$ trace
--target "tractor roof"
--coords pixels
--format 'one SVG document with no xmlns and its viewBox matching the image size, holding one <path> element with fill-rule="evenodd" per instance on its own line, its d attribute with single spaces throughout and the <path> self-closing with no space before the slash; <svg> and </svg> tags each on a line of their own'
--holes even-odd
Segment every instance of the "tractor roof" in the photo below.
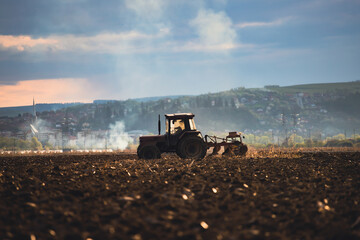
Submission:
<svg viewBox="0 0 360 240">
<path fill-rule="evenodd" d="M 173 119 L 186 118 L 193 118 L 195 115 L 192 113 L 175 113 L 173 114 L 165 114 L 165 117 L 169 119 Z"/>
</svg>

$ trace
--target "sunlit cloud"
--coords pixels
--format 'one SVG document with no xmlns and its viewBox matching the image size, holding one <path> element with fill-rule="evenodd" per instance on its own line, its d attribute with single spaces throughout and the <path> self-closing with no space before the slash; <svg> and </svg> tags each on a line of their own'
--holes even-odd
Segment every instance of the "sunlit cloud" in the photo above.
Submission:
<svg viewBox="0 0 360 240">
<path fill-rule="evenodd" d="M 67 78 L 63 79 L 48 79 L 36 80 L 20 81 L 15 85 L 0 85 L 0 107 L 17 106 L 30 105 L 34 96 L 38 103 L 48 103 L 71 102 L 90 102 L 97 97 L 100 97 L 103 93 L 86 79 L 78 78 Z"/>
<path fill-rule="evenodd" d="M 240 28 L 258 27 L 268 27 L 279 26 L 284 24 L 288 22 L 293 17 L 289 17 L 285 18 L 281 18 L 273 21 L 267 22 L 246 22 L 235 24 L 235 27 Z"/>
<path fill-rule="evenodd" d="M 209 9 L 200 9 L 196 17 L 188 22 L 198 37 L 184 41 L 178 40 L 173 40 L 170 36 L 171 32 L 170 28 L 164 27 L 158 27 L 157 32 L 151 34 L 136 30 L 126 32 L 114 33 L 102 33 L 92 36 L 70 35 L 54 35 L 44 38 L 34 38 L 31 36 L 22 36 L 0 35 L 0 47 L 17 51 L 42 52 L 50 51 L 53 52 L 90 52 L 116 54 L 127 54 L 156 52 L 205 51 L 227 51 L 239 47 L 240 44 L 236 42 L 237 34 L 231 20 L 225 12 L 215 12 Z M 162 0 L 154 0 L 147 2 L 142 1 L 126 2 L 127 6 L 132 9 L 139 15 L 147 9 L 158 9 L 155 11 L 161 11 L 163 3 Z"/>
<path fill-rule="evenodd" d="M 197 17 L 190 21 L 190 25 L 195 28 L 198 36 L 197 42 L 195 44 L 189 43 L 193 46 L 198 46 L 202 49 L 217 49 L 228 50 L 236 47 L 236 39 L 237 35 L 235 29 L 233 28 L 231 19 L 227 16 L 225 12 L 219 12 L 217 13 L 211 10 L 201 9 L 198 13 Z"/>
<path fill-rule="evenodd" d="M 32 38 L 31 36 L 23 35 L 18 36 L 6 35 L 0 35 L 0 45 L 1 45 L 5 48 L 15 48 L 19 51 L 24 51 L 26 47 L 27 48 L 32 48 L 36 46 L 43 46 L 56 45 L 58 42 L 58 40 L 49 38 Z"/>
<path fill-rule="evenodd" d="M 194 42 L 188 42 L 184 44 L 179 44 L 172 47 L 172 51 L 175 52 L 224 52 L 237 49 L 244 49 L 249 50 L 254 49 L 258 46 L 254 44 L 230 43 L 217 44 L 209 45 L 205 45 L 196 41 Z"/>
<path fill-rule="evenodd" d="M 6 49 L 14 49 L 18 51 L 74 51 L 95 52 L 108 53 L 134 51 L 144 49 L 148 42 L 164 37 L 169 34 L 170 30 L 166 28 L 158 29 L 158 32 L 154 34 L 147 34 L 136 31 L 132 31 L 120 33 L 103 33 L 93 36 L 62 35 L 55 35 L 44 38 L 33 38 L 30 36 L 22 36 L 0 35 L 0 46 Z"/>
<path fill-rule="evenodd" d="M 115 54 L 136 54 L 156 52 L 168 52 L 213 51 L 224 51 L 247 46 L 236 42 L 236 33 L 232 26 L 231 20 L 222 12 L 218 13 L 202 10 L 195 19 L 189 23 L 195 30 L 198 36 L 196 39 L 184 41 L 178 41 L 167 38 L 171 33 L 170 28 L 160 28 L 156 34 L 147 34 L 137 31 L 132 31 L 120 33 L 103 33 L 93 36 L 61 35 L 55 35 L 44 38 L 34 38 L 30 36 L 22 36 L 0 35 L 0 47 L 7 49 L 18 51 L 41 52 L 89 52 Z"/>
</svg>

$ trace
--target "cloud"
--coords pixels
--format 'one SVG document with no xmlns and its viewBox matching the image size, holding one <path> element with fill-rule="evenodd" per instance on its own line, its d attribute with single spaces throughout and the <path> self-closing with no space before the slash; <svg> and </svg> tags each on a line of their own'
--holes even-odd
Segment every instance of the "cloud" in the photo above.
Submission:
<svg viewBox="0 0 360 240">
<path fill-rule="evenodd" d="M 161 17 L 163 13 L 163 9 L 165 5 L 165 1 L 163 0 L 126 0 L 125 3 L 126 7 L 134 11 L 139 17 L 147 19 L 157 19 Z"/>
<path fill-rule="evenodd" d="M 103 33 L 93 36 L 60 35 L 55 35 L 44 38 L 35 39 L 28 35 L 24 36 L 0 35 L 0 46 L 6 49 L 14 49 L 18 51 L 78 51 L 91 52 L 110 53 L 146 51 L 145 47 L 149 41 L 151 41 L 162 38 L 168 34 L 170 30 L 166 28 L 158 29 L 158 32 L 154 34 L 147 34 L 137 31 L 133 31 L 118 33 Z"/>
<path fill-rule="evenodd" d="M 357 0 L 313 0 L 311 1 L 299 1 L 300 6 L 299 4 L 300 9 L 304 8 L 305 9 L 310 9 L 323 8 L 327 6 L 336 5 L 344 5 L 351 4 L 355 6 L 360 4 L 360 2 Z"/>
<path fill-rule="evenodd" d="M 28 35 L 17 36 L 9 35 L 0 35 L 0 49 L 6 49 L 21 52 L 25 51 L 30 52 L 49 52 L 53 53 L 60 52 L 71 52 L 102 53 L 115 55 L 128 54 L 136 54 L 160 52 L 180 52 L 203 51 L 220 51 L 227 50 L 246 46 L 235 43 L 236 33 L 231 27 L 231 21 L 222 13 L 211 13 L 205 16 L 201 13 L 190 23 L 194 27 L 199 38 L 192 40 L 183 41 L 179 40 L 169 40 L 170 28 L 160 28 L 157 33 L 152 34 L 148 34 L 135 30 L 127 32 L 117 33 L 102 33 L 97 35 L 91 36 L 63 35 L 53 35 L 46 38 L 34 38 Z"/>
<path fill-rule="evenodd" d="M 289 21 L 293 17 L 289 17 L 285 18 L 281 18 L 270 22 L 246 22 L 235 24 L 235 27 L 240 28 L 257 27 L 270 27 L 282 25 Z"/>
<path fill-rule="evenodd" d="M 0 107 L 17 106 L 30 105 L 32 102 L 32 98 L 35 97 L 36 101 L 41 103 L 72 102 L 90 102 L 103 94 L 97 87 L 92 85 L 87 79 L 77 78 L 78 79 L 70 78 L 63 79 L 48 79 L 20 81 L 15 85 L 0 85 Z"/>
<path fill-rule="evenodd" d="M 220 4 L 225 5 L 227 4 L 227 0 L 213 0 L 213 2 Z"/>
<path fill-rule="evenodd" d="M 0 50 L 24 51 L 36 53 L 47 52 L 54 53 L 59 52 L 102 53 L 114 55 L 165 52 L 191 52 L 202 51 L 200 52 L 226 51 L 245 46 L 236 42 L 237 34 L 230 18 L 223 11 L 217 12 L 201 8 L 194 19 L 190 20 L 189 24 L 195 31 L 197 38 L 185 40 L 171 38 L 171 29 L 159 21 L 152 23 L 148 20 L 149 27 L 141 28 L 147 25 L 142 23 L 147 22 L 144 18 L 137 22 L 142 30 L 137 29 L 125 32 L 105 32 L 90 36 L 76 35 L 69 34 L 63 35 L 51 35 L 47 37 L 39 38 L 35 38 L 29 35 L 13 36 L 15 35 L 0 35 Z M 136 12 L 138 16 L 146 15 L 146 12 L 154 12 L 160 17 L 164 8 L 164 0 L 155 0 L 145 1 L 135 0 L 125 2 L 126 6 Z"/>
<path fill-rule="evenodd" d="M 210 10 L 201 9 L 198 13 L 197 17 L 190 21 L 190 25 L 195 29 L 198 36 L 197 42 L 189 44 L 194 46 L 197 45 L 204 49 L 218 49 L 227 50 L 236 47 L 236 40 L 237 36 L 236 32 L 233 27 L 231 19 L 227 16 L 225 12 L 221 12 L 215 13 L 214 11 Z"/>
<path fill-rule="evenodd" d="M 198 41 L 194 41 L 196 42 L 187 42 L 183 44 L 178 44 L 173 46 L 172 49 L 173 52 L 221 52 L 228 51 L 236 49 L 246 49 L 248 50 L 253 49 L 257 46 L 253 44 L 232 43 L 215 44 L 211 45 L 205 45 Z"/>
<path fill-rule="evenodd" d="M 30 36 L 26 36 L 22 35 L 20 36 L 4 35 L 0 35 L 0 45 L 1 45 L 5 48 L 11 48 L 15 47 L 18 51 L 24 51 L 25 48 L 31 48 L 37 46 L 44 46 L 53 45 L 57 44 L 58 41 L 56 39 L 38 38 L 33 38 Z"/>
<path fill-rule="evenodd" d="M 122 33 L 104 33 L 93 36 L 88 37 L 74 36 L 61 36 L 57 38 L 61 44 L 58 48 L 65 51 L 78 51 L 108 53 L 123 53 L 144 52 L 148 51 L 149 42 L 157 40 L 162 38 L 169 34 L 170 30 L 166 28 L 162 28 L 164 29 L 159 29 L 157 33 L 153 34 L 148 34 L 142 33 L 138 31 L 133 31 Z"/>
</svg>

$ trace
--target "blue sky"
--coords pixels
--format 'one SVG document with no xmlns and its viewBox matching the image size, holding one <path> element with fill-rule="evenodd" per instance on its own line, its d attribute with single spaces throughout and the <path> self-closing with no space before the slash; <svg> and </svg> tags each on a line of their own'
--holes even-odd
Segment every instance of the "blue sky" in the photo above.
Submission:
<svg viewBox="0 0 360 240">
<path fill-rule="evenodd" d="M 152 96 L 208 93 L 239 87 L 261 87 L 265 85 L 288 85 L 309 83 L 354 81 L 360 79 L 360 0 L 304 0 L 300 1 L 282 0 L 192 0 L 124 0 L 120 1 L 70 0 L 3 0 L 0 4 L 0 106 L 31 105 L 33 95 L 40 102 L 54 102 L 91 101 L 95 99 L 123 99 Z"/>
</svg>

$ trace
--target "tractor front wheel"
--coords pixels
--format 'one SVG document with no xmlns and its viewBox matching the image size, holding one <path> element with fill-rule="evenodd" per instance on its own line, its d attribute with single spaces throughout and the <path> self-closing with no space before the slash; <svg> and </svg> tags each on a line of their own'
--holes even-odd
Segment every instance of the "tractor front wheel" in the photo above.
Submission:
<svg viewBox="0 0 360 240">
<path fill-rule="evenodd" d="M 205 157 L 207 150 L 207 148 L 205 142 L 200 137 L 194 136 L 189 136 L 184 138 L 180 141 L 178 145 L 177 152 L 178 156 L 182 158 L 190 158 L 201 159 Z"/>
<path fill-rule="evenodd" d="M 139 158 L 142 159 L 157 159 L 161 158 L 161 154 L 160 151 L 157 146 L 153 145 L 147 145 L 145 146 L 139 146 L 137 152 Z"/>
<path fill-rule="evenodd" d="M 248 150 L 248 149 L 247 145 L 243 144 L 241 146 L 240 144 L 237 155 L 244 156 L 245 156 Z"/>
<path fill-rule="evenodd" d="M 241 143 L 237 141 L 225 148 L 223 155 L 230 156 L 245 156 L 248 150 L 248 149 L 247 145 Z"/>
</svg>

